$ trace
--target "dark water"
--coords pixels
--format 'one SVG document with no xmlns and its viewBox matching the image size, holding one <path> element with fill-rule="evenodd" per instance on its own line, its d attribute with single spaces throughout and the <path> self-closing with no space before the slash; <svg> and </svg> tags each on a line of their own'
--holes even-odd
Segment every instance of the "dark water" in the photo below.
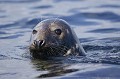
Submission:
<svg viewBox="0 0 120 79">
<path fill-rule="evenodd" d="M 0 0 L 0 79 L 24 79 L 49 78 L 54 79 L 52 78 L 69 79 L 120 79 L 120 0 Z M 32 29 L 36 24 L 42 20 L 46 19 L 47 18 L 60 18 L 66 20 L 74 29 L 83 46 L 87 53 L 86 52 L 87 57 L 79 57 L 61 58 L 57 58 L 54 60 L 44 61 L 46 60 L 32 60 L 29 58 L 29 54 L 27 49 L 29 44 L 29 41 Z"/>
</svg>

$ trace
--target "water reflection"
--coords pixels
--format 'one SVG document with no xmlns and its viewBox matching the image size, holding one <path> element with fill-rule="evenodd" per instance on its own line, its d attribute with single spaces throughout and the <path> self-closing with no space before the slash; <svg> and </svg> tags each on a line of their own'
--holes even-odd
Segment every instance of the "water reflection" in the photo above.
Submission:
<svg viewBox="0 0 120 79">
<path fill-rule="evenodd" d="M 52 77 L 58 76 L 62 76 L 68 73 L 74 72 L 79 70 L 80 69 L 69 68 L 70 66 L 71 65 L 66 63 L 65 65 L 65 61 L 63 64 L 62 60 L 57 61 L 54 59 L 55 60 L 51 59 L 53 60 L 32 60 L 31 62 L 34 66 L 34 68 L 38 71 L 47 71 L 47 73 L 42 74 L 37 77 L 39 78 Z"/>
</svg>

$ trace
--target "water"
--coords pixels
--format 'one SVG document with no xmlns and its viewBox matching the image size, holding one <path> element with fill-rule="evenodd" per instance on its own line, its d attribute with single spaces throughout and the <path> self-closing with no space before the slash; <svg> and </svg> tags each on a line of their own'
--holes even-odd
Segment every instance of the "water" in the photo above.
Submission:
<svg viewBox="0 0 120 79">
<path fill-rule="evenodd" d="M 0 0 L 0 79 L 24 79 L 49 78 L 54 79 L 52 78 L 69 79 L 119 79 L 120 77 L 120 22 L 120 1 L 118 0 Z M 47 18 L 60 18 L 66 20 L 74 29 L 83 46 L 87 53 L 86 52 L 87 57 L 82 57 L 56 58 L 53 60 L 33 60 L 29 58 L 28 48 L 31 32 L 33 27 L 42 20 L 46 19 Z"/>
</svg>

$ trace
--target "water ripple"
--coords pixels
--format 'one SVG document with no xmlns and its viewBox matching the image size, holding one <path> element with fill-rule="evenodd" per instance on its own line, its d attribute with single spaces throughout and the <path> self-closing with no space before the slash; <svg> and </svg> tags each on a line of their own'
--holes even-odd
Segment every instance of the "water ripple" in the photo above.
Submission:
<svg viewBox="0 0 120 79">
<path fill-rule="evenodd" d="M 120 23 L 120 14 L 119 10 L 120 8 L 120 4 L 119 6 L 120 1 L 116 0 L 92 0 L 94 1 L 88 0 L 0 0 L 0 34 L 0 78 L 3 79 L 14 79 L 18 78 L 19 79 L 24 79 L 31 78 L 33 79 L 37 77 L 41 78 L 45 77 L 49 78 L 50 77 L 59 77 L 65 79 L 69 77 L 70 79 L 74 78 L 89 79 L 97 79 L 97 77 L 100 79 L 102 78 L 105 79 L 111 78 L 109 79 L 119 79 L 120 67 L 119 68 L 120 62 L 120 27 L 119 29 Z M 86 52 L 86 56 L 82 57 L 80 57 L 82 56 L 70 58 L 72 57 L 66 57 L 61 61 L 57 61 L 54 56 L 55 61 L 39 60 L 32 60 L 28 50 L 29 46 L 29 43 L 31 32 L 34 26 L 42 20 L 50 18 L 60 18 L 65 20 L 72 26 L 74 26 L 76 34 L 80 37 L 81 44 L 82 44 Z M 72 73 L 74 74 L 69 74 Z"/>
<path fill-rule="evenodd" d="M 13 39 L 23 36 L 22 34 L 18 34 L 16 35 L 12 35 L 8 36 L 0 37 L 0 39 Z"/>
<path fill-rule="evenodd" d="M 42 5 L 40 6 L 32 7 L 32 9 L 45 9 L 52 8 L 52 6 L 50 5 Z"/>
<path fill-rule="evenodd" d="M 89 31 L 87 32 L 99 33 L 109 33 L 120 32 L 120 28 L 107 28 L 103 29 L 97 29 Z"/>
<path fill-rule="evenodd" d="M 104 8 L 120 8 L 120 5 L 102 5 L 100 6 L 97 7 Z"/>
<path fill-rule="evenodd" d="M 0 0 L 0 3 L 27 3 L 31 2 L 42 1 L 40 0 Z"/>
</svg>

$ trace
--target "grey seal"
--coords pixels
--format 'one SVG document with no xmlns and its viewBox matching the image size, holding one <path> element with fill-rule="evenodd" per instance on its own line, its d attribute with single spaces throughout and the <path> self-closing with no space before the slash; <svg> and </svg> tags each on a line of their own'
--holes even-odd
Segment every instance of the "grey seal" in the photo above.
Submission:
<svg viewBox="0 0 120 79">
<path fill-rule="evenodd" d="M 47 19 L 42 21 L 35 26 L 32 32 L 30 43 L 29 49 L 30 51 L 30 55 L 31 53 L 32 57 L 37 58 L 44 58 L 53 57 L 70 56 L 85 56 L 85 51 L 80 43 L 80 42 L 75 33 L 67 22 L 61 19 L 57 19 L 55 18 L 53 19 Z"/>
</svg>

